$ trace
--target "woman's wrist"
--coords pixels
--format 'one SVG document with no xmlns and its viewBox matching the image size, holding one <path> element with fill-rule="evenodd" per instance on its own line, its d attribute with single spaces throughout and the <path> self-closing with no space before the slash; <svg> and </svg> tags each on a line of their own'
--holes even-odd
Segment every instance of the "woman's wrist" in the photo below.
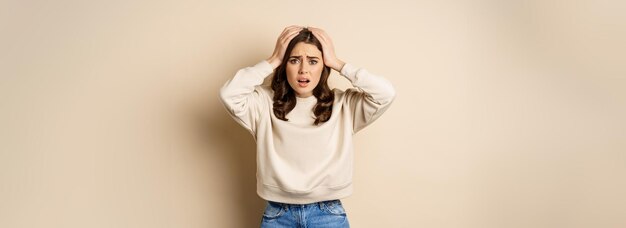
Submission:
<svg viewBox="0 0 626 228">
<path fill-rule="evenodd" d="M 281 61 L 279 59 L 272 56 L 273 57 L 271 57 L 265 60 L 273 67 L 271 68 L 276 69 L 281 63 Z"/>
<path fill-rule="evenodd" d="M 331 68 L 338 72 L 341 72 L 341 70 L 345 64 L 346 63 L 338 59 L 337 59 L 333 62 L 332 66 L 330 66 Z"/>
</svg>

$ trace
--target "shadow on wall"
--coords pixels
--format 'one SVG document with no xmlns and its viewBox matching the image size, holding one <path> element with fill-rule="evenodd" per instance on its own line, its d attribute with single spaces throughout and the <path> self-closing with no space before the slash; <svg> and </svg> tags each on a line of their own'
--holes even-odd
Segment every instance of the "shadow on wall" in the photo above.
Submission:
<svg viewBox="0 0 626 228">
<path fill-rule="evenodd" d="M 207 216 L 205 222 L 214 226 L 218 224 L 225 227 L 259 227 L 266 202 L 256 194 L 256 144 L 252 135 L 235 121 L 228 113 L 219 99 L 219 91 L 222 86 L 235 75 L 238 70 L 244 67 L 252 66 L 265 58 L 267 53 L 261 51 L 259 39 L 252 39 L 246 38 L 234 42 L 230 41 L 219 44 L 219 50 L 212 49 L 208 54 L 223 53 L 219 62 L 210 62 L 206 69 L 211 69 L 204 73 L 210 79 L 207 87 L 208 93 L 201 93 L 209 97 L 191 97 L 192 102 L 186 107 L 185 119 L 192 132 L 193 143 L 200 147 L 198 156 L 207 159 L 203 162 L 213 173 L 204 176 L 209 180 L 200 180 L 207 183 L 210 195 L 205 198 L 215 202 L 206 202 L 207 206 L 212 213 Z M 237 34 L 236 37 L 254 37 L 259 34 Z M 248 50 L 244 52 L 238 52 L 232 50 Z M 230 218 L 238 218 L 235 222 Z M 273 41 L 268 44 L 273 46 Z M 208 167 L 213 165 L 218 167 Z"/>
<path fill-rule="evenodd" d="M 224 188 L 235 190 L 226 195 L 219 196 L 219 198 L 228 197 L 221 200 L 233 204 L 232 211 L 220 210 L 220 212 L 233 214 L 242 219 L 233 222 L 240 223 L 234 227 L 259 227 L 265 203 L 256 193 L 256 147 L 255 142 L 250 133 L 243 128 L 233 120 L 219 102 L 218 105 L 211 108 L 208 117 L 203 125 L 203 131 L 211 137 L 211 141 L 219 145 L 212 145 L 213 148 L 221 148 L 221 150 L 209 150 L 210 157 L 218 162 L 226 164 L 222 173 L 212 175 L 225 175 L 224 179 L 228 179 L 230 181 L 219 183 L 234 185 Z M 215 207 L 223 208 L 219 205 L 211 205 Z M 212 215 L 223 217 L 225 215 Z"/>
<path fill-rule="evenodd" d="M 221 224 L 232 224 L 232 227 L 259 227 L 265 205 L 265 201 L 256 194 L 256 144 L 251 134 L 233 120 L 219 100 L 219 89 L 228 80 L 234 76 L 238 69 L 255 64 L 260 58 L 255 59 L 254 56 L 247 56 L 248 60 L 219 66 L 220 69 L 213 73 L 223 74 L 216 78 L 216 84 L 211 86 L 210 100 L 206 103 L 206 98 L 200 99 L 205 102 L 193 105 L 195 121 L 193 127 L 201 144 L 205 144 L 202 148 L 209 160 L 208 164 L 225 164 L 220 166 L 219 173 L 212 173 L 211 177 L 222 176 L 221 180 L 229 181 L 209 180 L 212 192 L 218 192 L 214 189 L 229 191 L 228 194 L 208 197 L 213 199 L 218 198 L 220 202 L 230 203 L 229 207 L 218 205 L 214 202 L 208 202 L 211 208 L 220 213 L 210 215 L 209 222 L 229 218 L 226 214 L 236 215 L 240 219 L 236 221 L 222 221 Z"/>
</svg>

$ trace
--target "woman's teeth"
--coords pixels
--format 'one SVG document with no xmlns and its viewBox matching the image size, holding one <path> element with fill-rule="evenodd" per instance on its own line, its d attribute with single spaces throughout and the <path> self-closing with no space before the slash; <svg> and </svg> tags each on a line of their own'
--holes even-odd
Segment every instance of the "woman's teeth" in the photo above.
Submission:
<svg viewBox="0 0 626 228">
<path fill-rule="evenodd" d="M 310 81 L 311 80 L 305 79 L 300 79 L 302 80 L 298 80 L 298 85 L 301 87 L 306 87 Z"/>
</svg>

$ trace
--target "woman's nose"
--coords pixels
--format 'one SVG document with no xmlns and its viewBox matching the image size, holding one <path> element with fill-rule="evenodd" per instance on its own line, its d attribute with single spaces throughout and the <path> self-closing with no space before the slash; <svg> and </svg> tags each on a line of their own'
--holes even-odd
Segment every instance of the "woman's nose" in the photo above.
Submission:
<svg viewBox="0 0 626 228">
<path fill-rule="evenodd" d="M 299 68 L 299 74 L 303 74 L 308 73 L 308 66 L 307 68 L 306 64 L 301 64 Z"/>
</svg>

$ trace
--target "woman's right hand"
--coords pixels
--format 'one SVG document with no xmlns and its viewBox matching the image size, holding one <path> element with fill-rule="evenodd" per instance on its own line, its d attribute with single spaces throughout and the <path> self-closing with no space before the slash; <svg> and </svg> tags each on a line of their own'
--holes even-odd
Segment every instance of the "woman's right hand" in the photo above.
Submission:
<svg viewBox="0 0 626 228">
<path fill-rule="evenodd" d="M 273 53 L 267 60 L 275 70 L 282 62 L 285 55 L 286 49 L 289 43 L 303 28 L 302 26 L 291 25 L 293 26 L 286 27 L 277 39 L 276 46 Z"/>
</svg>

